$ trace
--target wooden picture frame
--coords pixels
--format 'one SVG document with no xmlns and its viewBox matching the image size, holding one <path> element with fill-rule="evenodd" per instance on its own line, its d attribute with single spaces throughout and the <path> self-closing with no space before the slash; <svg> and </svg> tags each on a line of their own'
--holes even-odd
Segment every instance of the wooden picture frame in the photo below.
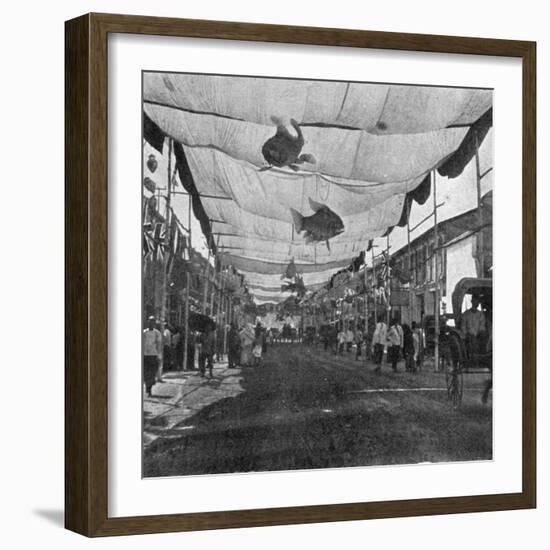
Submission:
<svg viewBox="0 0 550 550">
<path fill-rule="evenodd" d="M 89 14 L 66 22 L 65 33 L 66 69 L 65 246 L 66 353 L 65 374 L 65 525 L 69 529 L 87 536 L 101 536 L 353 520 L 531 508 L 536 506 L 536 300 L 536 190 L 536 46 L 534 42 L 349 30 L 102 14 Z M 521 59 L 523 74 L 523 182 L 523 258 L 528 259 L 523 265 L 523 363 L 522 368 L 523 478 L 522 491 L 517 493 L 293 507 L 131 517 L 108 517 L 108 436 L 107 385 L 108 276 L 107 105 L 107 38 L 109 33 L 118 33 L 317 45 L 344 46 L 396 50 L 514 57 Z"/>
</svg>

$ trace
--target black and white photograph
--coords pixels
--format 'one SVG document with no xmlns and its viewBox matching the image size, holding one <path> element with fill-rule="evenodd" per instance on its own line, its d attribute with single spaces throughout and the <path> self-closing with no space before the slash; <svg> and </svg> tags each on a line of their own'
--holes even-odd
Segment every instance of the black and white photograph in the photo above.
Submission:
<svg viewBox="0 0 550 550">
<path fill-rule="evenodd" d="M 258 76 L 142 71 L 142 275 L 142 474 L 143 478 L 487 461 L 493 460 L 493 89 L 394 82 L 336 81 Z"/>
</svg>

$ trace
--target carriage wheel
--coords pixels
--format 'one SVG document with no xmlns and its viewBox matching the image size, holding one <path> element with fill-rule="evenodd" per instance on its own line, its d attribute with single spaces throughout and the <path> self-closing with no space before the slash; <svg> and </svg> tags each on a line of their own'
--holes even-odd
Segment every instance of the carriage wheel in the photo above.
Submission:
<svg viewBox="0 0 550 550">
<path fill-rule="evenodd" d="M 447 393 L 448 398 L 452 403 L 455 409 L 459 407 L 462 403 L 464 384 L 462 366 L 460 360 L 460 354 L 457 342 L 451 339 L 449 347 L 448 353 L 443 356 L 443 367 L 445 370 Z"/>
<path fill-rule="evenodd" d="M 461 368 L 453 368 L 451 364 L 451 368 L 446 372 L 447 386 L 447 392 L 448 398 L 452 403 L 452 404 L 455 409 L 461 406 L 463 395 L 463 374 Z"/>
</svg>

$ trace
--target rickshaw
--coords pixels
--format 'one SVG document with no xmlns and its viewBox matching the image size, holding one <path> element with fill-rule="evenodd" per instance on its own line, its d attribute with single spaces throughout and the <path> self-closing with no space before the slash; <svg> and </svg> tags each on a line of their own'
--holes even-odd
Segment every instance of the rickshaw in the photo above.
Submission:
<svg viewBox="0 0 550 550">
<path fill-rule="evenodd" d="M 486 402 L 489 391 L 492 387 L 492 278 L 463 278 L 456 285 L 452 294 L 453 322 L 446 323 L 441 327 L 439 339 L 440 356 L 439 361 L 440 371 L 445 371 L 447 392 L 449 399 L 455 408 L 459 407 L 462 401 L 464 386 L 464 375 L 480 373 L 489 374 L 483 393 L 482 401 Z M 464 318 L 463 305 L 464 298 L 468 295 L 478 299 L 485 318 L 485 329 L 474 337 L 464 335 L 462 324 Z"/>
</svg>

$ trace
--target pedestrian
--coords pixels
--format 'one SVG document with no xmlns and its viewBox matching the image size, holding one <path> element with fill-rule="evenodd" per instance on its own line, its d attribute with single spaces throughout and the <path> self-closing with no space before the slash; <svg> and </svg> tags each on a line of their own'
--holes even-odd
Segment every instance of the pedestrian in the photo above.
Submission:
<svg viewBox="0 0 550 550">
<path fill-rule="evenodd" d="M 179 327 L 174 335 L 172 339 L 174 364 L 175 370 L 179 371 L 183 369 L 184 341 L 183 328 Z"/>
<path fill-rule="evenodd" d="M 400 349 L 400 356 L 404 356 L 404 333 L 403 328 L 399 321 L 395 317 L 395 323 L 396 329 L 398 333 L 400 341 L 399 343 Z"/>
<path fill-rule="evenodd" d="M 387 334 L 387 343 L 388 349 L 387 358 L 389 363 L 391 363 L 392 369 L 393 372 L 397 372 L 397 364 L 399 360 L 401 352 L 401 339 L 399 331 L 397 327 L 398 325 L 397 321 L 395 318 L 391 321 L 390 328 Z"/>
<path fill-rule="evenodd" d="M 338 331 L 337 342 L 338 340 L 337 347 L 337 354 L 342 354 L 345 348 L 346 338 L 346 334 L 344 328 L 341 328 L 339 332 Z"/>
<path fill-rule="evenodd" d="M 381 315 L 376 323 L 373 335 L 372 342 L 373 358 L 376 365 L 375 372 L 380 372 L 383 357 L 384 349 L 387 339 L 387 327 L 382 315 Z"/>
<path fill-rule="evenodd" d="M 350 323 L 346 332 L 346 351 L 349 352 L 352 350 L 354 339 L 354 332 L 353 332 L 351 323 Z"/>
<path fill-rule="evenodd" d="M 405 361 L 405 370 L 408 372 L 416 372 L 415 357 L 415 353 L 414 336 L 412 331 L 408 324 L 402 325 L 403 333 L 403 353 Z"/>
<path fill-rule="evenodd" d="M 196 348 L 201 345 L 198 341 L 196 332 L 190 330 L 188 335 L 187 348 L 187 363 L 185 367 L 186 370 L 191 371 L 195 370 L 195 362 Z"/>
<path fill-rule="evenodd" d="M 210 378 L 213 378 L 213 358 L 215 351 L 216 342 L 215 341 L 215 334 L 213 329 L 209 323 L 205 328 L 205 332 L 201 335 L 201 349 L 199 359 L 199 365 L 200 375 L 204 378 L 206 369 L 208 367 Z"/>
<path fill-rule="evenodd" d="M 240 332 L 241 346 L 241 357 L 240 362 L 241 366 L 250 366 L 252 361 L 252 347 L 255 337 L 255 333 L 253 328 L 251 324 L 247 322 L 243 327 Z"/>
<path fill-rule="evenodd" d="M 241 345 L 239 333 L 235 321 L 231 325 L 228 335 L 228 368 L 235 368 L 239 366 L 240 356 L 240 345 Z"/>
<path fill-rule="evenodd" d="M 165 369 L 169 371 L 171 366 L 172 348 L 172 334 L 169 328 L 169 324 L 163 321 L 162 339 L 163 351 L 157 374 L 157 381 L 162 384 L 163 380 L 163 373 Z"/>
<path fill-rule="evenodd" d="M 263 349 L 263 345 L 264 341 L 263 332 L 262 330 L 257 330 L 253 344 L 252 352 L 253 360 L 253 366 L 260 366 Z"/>
<path fill-rule="evenodd" d="M 259 366 L 260 364 L 262 355 L 265 351 L 265 341 L 264 330 L 260 322 L 258 320 L 254 333 L 254 340 L 252 349 L 253 361 L 254 366 Z"/>
<path fill-rule="evenodd" d="M 338 354 L 338 348 L 339 344 L 338 337 L 339 332 L 335 324 L 333 324 L 330 328 L 329 337 L 330 347 L 334 355 Z"/>
<path fill-rule="evenodd" d="M 143 377 L 147 395 L 152 397 L 152 388 L 155 383 L 160 361 L 162 354 L 162 337 L 160 332 L 156 327 L 155 316 L 150 316 L 147 321 L 147 327 L 143 331 Z"/>
<path fill-rule="evenodd" d="M 364 339 L 364 335 L 363 331 L 359 325 L 358 326 L 354 336 L 356 348 L 356 361 L 357 359 L 358 361 L 361 356 L 361 349 Z"/>
<path fill-rule="evenodd" d="M 423 333 L 421 327 L 413 320 L 412 327 L 414 348 L 414 352 L 415 370 L 421 370 L 423 362 L 423 352 L 424 344 Z"/>
</svg>

